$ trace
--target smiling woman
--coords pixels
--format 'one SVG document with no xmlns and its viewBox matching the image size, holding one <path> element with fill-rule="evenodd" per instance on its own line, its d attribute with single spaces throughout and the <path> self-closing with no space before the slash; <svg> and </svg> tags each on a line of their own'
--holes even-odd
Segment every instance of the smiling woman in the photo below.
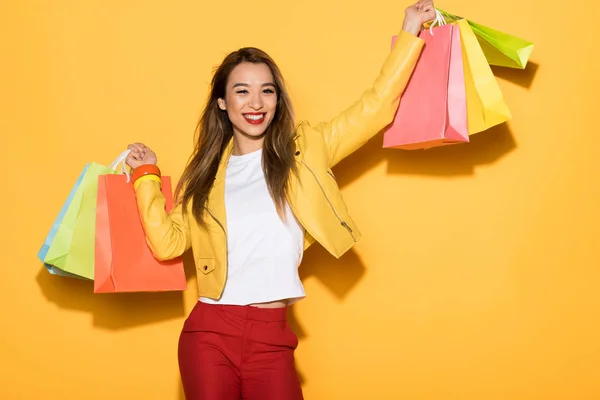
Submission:
<svg viewBox="0 0 600 400">
<path fill-rule="evenodd" d="M 335 257 L 341 257 L 362 237 L 347 209 L 335 180 L 330 177 L 331 167 L 360 147 L 392 121 L 402 93 L 419 58 L 424 42 L 417 36 L 423 24 L 435 17 L 433 1 L 421 0 L 407 9 L 402 31 L 373 85 L 350 107 L 332 120 L 313 126 L 303 122 L 295 126 L 293 109 L 279 68 L 265 52 L 255 48 L 243 48 L 228 55 L 214 74 L 207 104 L 197 127 L 198 142 L 176 190 L 180 204 L 168 215 L 165 210 L 155 153 L 142 143 L 132 144 L 127 162 L 134 170 L 132 175 L 140 214 L 150 248 L 158 259 L 172 259 L 192 247 L 196 263 L 199 301 L 185 323 L 179 340 L 179 365 L 186 398 L 199 400 L 280 399 L 298 400 L 303 397 L 294 365 L 294 353 L 298 340 L 286 321 L 286 308 L 306 296 L 297 271 L 306 248 L 316 240 Z"/>
<path fill-rule="evenodd" d="M 233 137 L 233 155 L 242 155 L 263 148 L 264 173 L 268 188 L 275 204 L 279 215 L 283 215 L 288 177 L 295 167 L 293 138 L 294 132 L 293 109 L 281 73 L 273 60 L 264 52 L 255 48 L 243 48 L 228 55 L 213 76 L 208 102 L 198 126 L 199 141 L 191 161 L 184 172 L 176 192 L 182 194 L 181 198 L 184 210 L 191 203 L 193 214 L 200 224 L 204 224 L 203 212 L 224 150 Z"/>
</svg>

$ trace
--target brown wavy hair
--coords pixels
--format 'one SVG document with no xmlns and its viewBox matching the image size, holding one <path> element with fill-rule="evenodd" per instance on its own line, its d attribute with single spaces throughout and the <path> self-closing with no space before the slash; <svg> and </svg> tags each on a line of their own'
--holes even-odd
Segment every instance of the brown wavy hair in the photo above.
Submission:
<svg viewBox="0 0 600 400">
<path fill-rule="evenodd" d="M 182 203 L 183 209 L 187 210 L 188 205 L 191 201 L 193 216 L 201 226 L 205 226 L 204 211 L 223 153 L 233 135 L 233 127 L 226 112 L 218 107 L 218 98 L 225 98 L 227 82 L 230 74 L 235 67 L 242 63 L 266 64 L 274 77 L 277 103 L 274 117 L 265 132 L 262 159 L 262 164 L 268 188 L 279 215 L 283 218 L 290 174 L 297 173 L 294 154 L 295 149 L 294 138 L 295 133 L 293 108 L 280 71 L 273 59 L 262 50 L 251 47 L 245 47 L 229 54 L 215 71 L 212 79 L 207 103 L 196 128 L 196 143 L 195 148 L 176 188 L 177 202 Z"/>
</svg>

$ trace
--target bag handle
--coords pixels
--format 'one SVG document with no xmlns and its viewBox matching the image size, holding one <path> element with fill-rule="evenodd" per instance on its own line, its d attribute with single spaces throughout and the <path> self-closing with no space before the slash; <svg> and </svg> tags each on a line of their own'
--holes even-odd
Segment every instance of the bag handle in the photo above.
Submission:
<svg viewBox="0 0 600 400">
<path fill-rule="evenodd" d="M 132 150 L 125 150 L 110 164 L 109 168 L 116 171 L 119 165 L 121 166 L 121 170 L 120 173 L 125 174 L 127 183 L 131 182 L 130 181 L 130 174 L 126 167 L 126 160 L 131 151 Z"/>
<path fill-rule="evenodd" d="M 447 24 L 446 19 L 445 19 L 443 14 L 436 7 L 435 11 L 436 17 L 430 24 L 429 30 L 431 35 L 433 36 L 433 27 L 437 25 L 438 26 L 446 25 Z"/>
<path fill-rule="evenodd" d="M 436 11 L 440 11 L 438 12 L 449 22 L 456 22 L 460 20 L 465 19 L 461 16 L 459 16 L 448 12 L 441 9 L 436 8 Z"/>
</svg>

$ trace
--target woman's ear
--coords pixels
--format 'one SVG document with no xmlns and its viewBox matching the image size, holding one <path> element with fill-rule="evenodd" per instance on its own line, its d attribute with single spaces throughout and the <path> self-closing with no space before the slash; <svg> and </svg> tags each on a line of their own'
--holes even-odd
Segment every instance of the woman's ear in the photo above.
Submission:
<svg viewBox="0 0 600 400">
<path fill-rule="evenodd" d="M 224 99 L 220 98 L 217 101 L 219 108 L 224 111 L 226 110 L 226 104 Z"/>
</svg>

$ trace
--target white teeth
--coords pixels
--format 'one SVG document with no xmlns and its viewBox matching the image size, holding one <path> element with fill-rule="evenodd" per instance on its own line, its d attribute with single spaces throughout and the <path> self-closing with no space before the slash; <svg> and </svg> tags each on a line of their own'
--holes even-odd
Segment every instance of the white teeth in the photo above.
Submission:
<svg viewBox="0 0 600 400">
<path fill-rule="evenodd" d="M 259 120 L 263 118 L 265 116 L 262 114 L 260 115 L 245 115 L 245 118 L 252 120 Z"/>
</svg>

